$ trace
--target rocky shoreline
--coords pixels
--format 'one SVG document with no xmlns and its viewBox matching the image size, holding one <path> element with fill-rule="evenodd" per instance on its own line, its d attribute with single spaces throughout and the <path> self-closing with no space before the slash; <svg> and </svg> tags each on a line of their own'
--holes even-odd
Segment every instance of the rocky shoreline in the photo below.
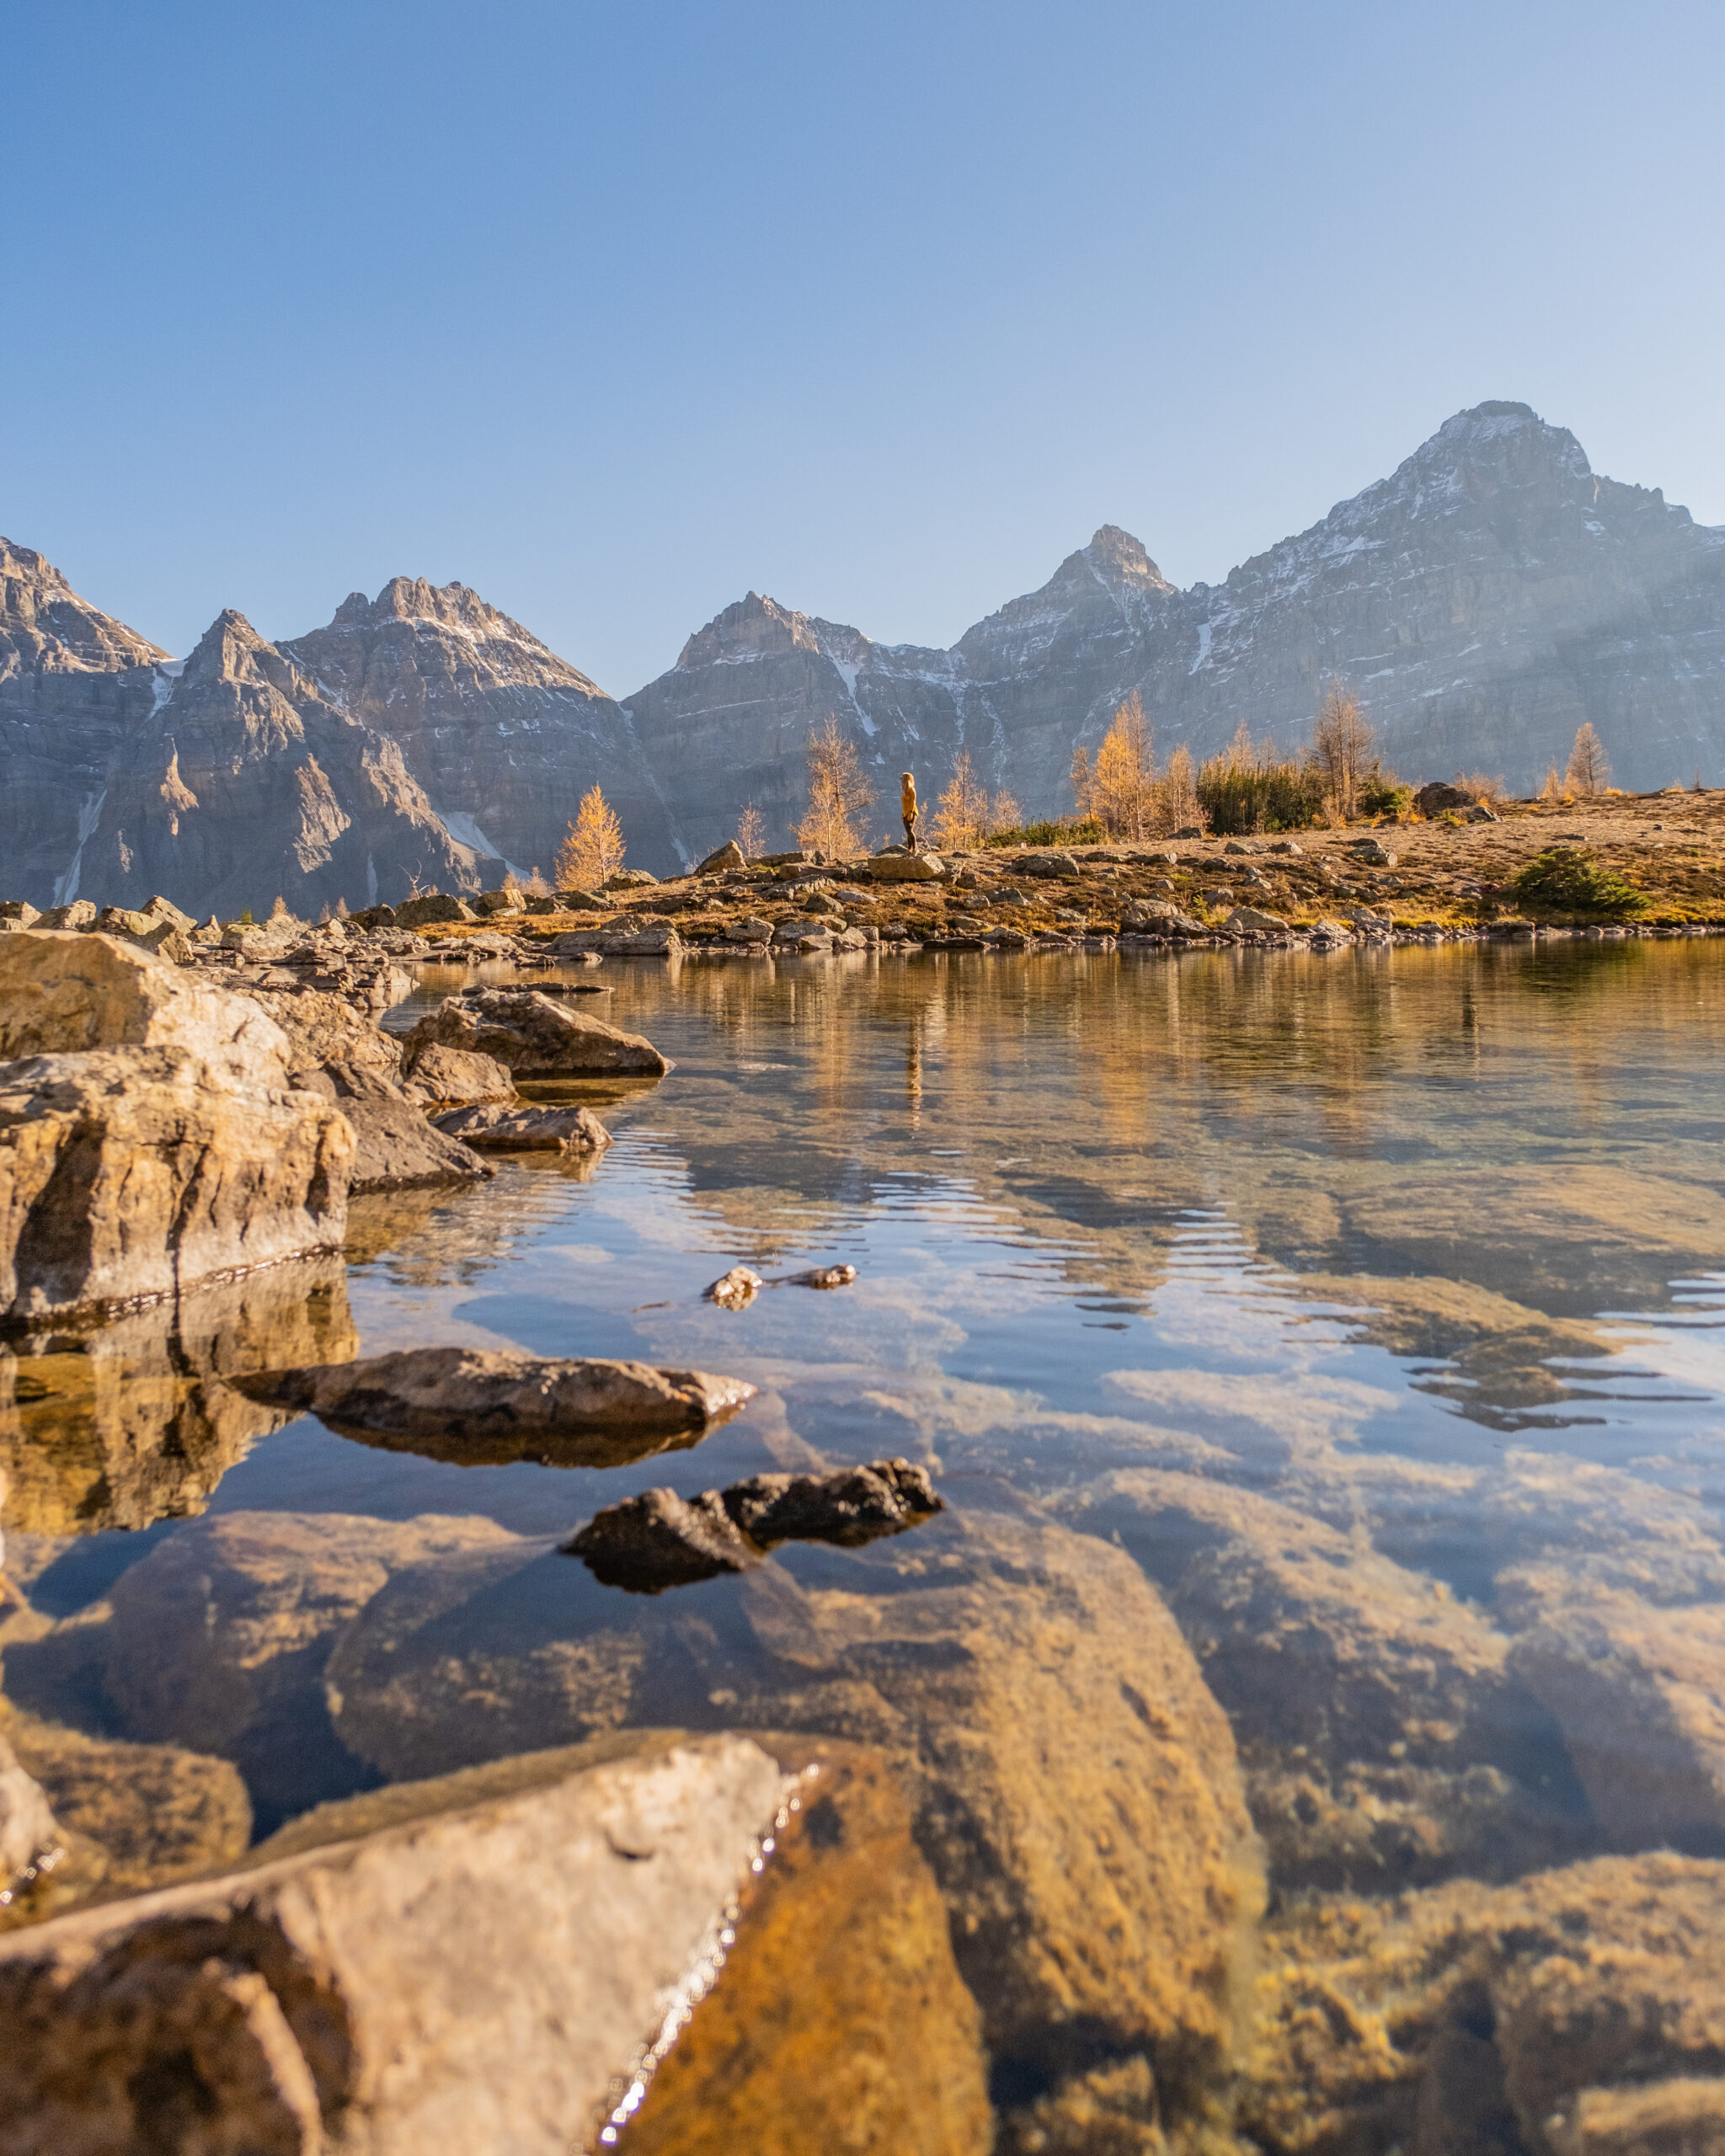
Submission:
<svg viewBox="0 0 1725 2156">
<path fill-rule="evenodd" d="M 1165 1436 L 1151 1465 L 1090 1458 L 1076 1430 L 1029 1492 L 895 1456 L 705 1488 L 691 1475 L 547 1540 L 468 1517 L 223 1512 L 179 1529 L 76 1618 L 52 1621 L 8 1586 L 0 1726 L 0 2149 L 515 2150 L 867 2148 L 1039 2156 L 1599 2156 L 1725 2148 L 1724 1544 L 1705 1503 L 1602 1470 L 1581 1555 L 1539 1537 L 1535 1454 L 1493 1469 L 1489 1597 L 1462 1601 L 1436 1572 L 1454 1478 L 1290 1431 L 1260 1456 Z M 245 1444 L 307 1407 L 360 1442 L 446 1459 L 611 1464 L 691 1445 L 755 1390 L 708 1373 L 430 1348 L 360 1363 L 339 1259 L 355 1193 L 476 1188 L 500 1147 L 601 1164 L 609 1133 L 590 1111 L 521 1097 L 542 1080 L 658 1081 L 671 1066 L 653 1044 L 531 985 L 538 967 L 631 958 L 1351 944 L 1497 935 L 1713 933 L 1711 890 L 1628 926 L 1493 918 L 1478 904 L 1563 834 L 1656 882 L 1653 824 L 1684 818 L 1677 880 L 1714 874 L 1713 796 L 1294 841 L 742 864 L 562 905 L 509 891 L 327 922 L 195 926 L 168 909 L 34 921 L 13 907 L 0 939 L 0 1390 L 11 1481 L 60 1532 L 195 1513 Z M 71 1333 L 114 1347 L 90 1460 L 68 1463 L 35 1375 Z M 459 990 L 403 1033 L 381 1026 L 425 962 L 513 965 L 521 979 Z M 94 1737 L 40 1710 L 86 1695 L 128 1716 L 125 1736 Z M 248 1785 L 300 1790 L 280 1832 L 254 1847 Z M 320 1802 L 321 1743 L 382 1785 Z"/>
</svg>

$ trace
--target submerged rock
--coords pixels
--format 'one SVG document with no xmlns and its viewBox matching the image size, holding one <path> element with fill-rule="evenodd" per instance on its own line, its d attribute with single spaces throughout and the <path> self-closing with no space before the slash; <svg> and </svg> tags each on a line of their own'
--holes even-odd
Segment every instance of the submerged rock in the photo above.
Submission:
<svg viewBox="0 0 1725 2156">
<path fill-rule="evenodd" d="M 1141 2060 L 1152 2074 L 1165 2128 L 1188 2115 L 1234 2041 L 1236 1999 L 1261 1887 L 1231 1735 L 1171 1617 L 1132 1561 L 1100 1540 L 1001 1515 L 943 1513 L 916 1537 L 850 1550 L 812 1546 L 658 1600 L 611 1593 L 542 1543 L 467 1556 L 401 1575 L 371 1601 L 339 1640 L 327 1672 L 343 1740 L 387 1774 L 421 1774 L 641 1723 L 802 1731 L 882 1747 L 898 1764 L 911 1794 L 916 1838 L 942 1889 L 960 1971 L 980 2009 L 998 2084 L 1013 2106 L 1104 2061 Z"/>
<path fill-rule="evenodd" d="M 31 1891 L 29 1914 L 44 1915 L 92 1895 L 136 1894 L 207 1874 L 239 1861 L 252 1837 L 253 1812 L 244 1783 L 232 1763 L 169 1743 L 142 1743 L 94 1737 L 15 1710 L 8 1711 L 4 1728 L 18 1757 L 51 1805 L 67 1858 Z"/>
<path fill-rule="evenodd" d="M 296 1812 L 352 1783 L 351 1762 L 338 1758 L 321 1687 L 322 1669 L 335 1636 L 397 1572 L 467 1550 L 497 1546 L 510 1539 L 489 1519 L 433 1515 L 396 1522 L 328 1513 L 235 1512 L 198 1522 L 170 1536 L 121 1575 L 109 1597 L 113 1616 L 100 1631 L 103 1682 L 123 1733 L 137 1740 L 172 1743 L 233 1759 L 272 1818 Z"/>
<path fill-rule="evenodd" d="M 1407 1570 L 1335 1528 L 1268 1498 L 1194 1475 L 1124 1469 L 1084 1486 L 1062 1502 L 1065 1518 L 1119 1540 L 1162 1588 L 1234 1730 L 1245 1764 L 1255 1822 L 1268 1844 L 1277 1884 L 1400 1887 L 1475 1866 L 1496 1876 L 1574 1850 L 1584 1823 L 1549 1721 L 1508 1666 L 1509 1640 L 1436 1582 Z"/>
<path fill-rule="evenodd" d="M 598 1513 L 564 1546 L 567 1553 L 579 1556 L 600 1581 L 636 1593 L 651 1593 L 750 1567 L 772 1548 L 788 1540 L 818 1541 L 850 1547 L 901 1531 L 945 1508 L 926 1470 L 892 1459 L 820 1477 L 768 1474 L 685 1501 L 668 1488 L 654 1489 Z"/>
<path fill-rule="evenodd" d="M 0 1940 L 0 2150 L 11 2156 L 101 2148 L 352 2152 L 392 2156 L 507 2149 L 512 2156 L 559 2156 L 595 2132 L 664 2024 L 710 1977 L 719 1933 L 760 1837 L 772 1833 L 786 1792 L 778 1767 L 757 1745 L 724 1737 L 659 1747 L 365 1837 L 114 1907 L 76 1913 Z"/>
<path fill-rule="evenodd" d="M 1384 1903 L 1321 1900 L 1298 1904 L 1266 1940 L 1258 2034 L 1248 2060 L 1240 2125 L 1255 2146 L 1283 2156 L 1393 2148 L 1479 2156 L 1648 2156 L 1653 2151 L 1712 2152 L 1725 2124 L 1725 1865 L 1669 1856 L 1600 1860 L 1549 1871 L 1494 1892 L 1469 1881 Z"/>
<path fill-rule="evenodd" d="M 1554 1716 L 1608 1844 L 1631 1851 L 1666 1846 L 1707 1856 L 1725 1854 L 1725 1605 L 1663 1610 L 1626 1594 L 1560 1594 L 1513 1646 L 1510 1665 Z"/>
<path fill-rule="evenodd" d="M 459 1108 L 432 1118 L 435 1129 L 479 1150 L 525 1150 L 595 1153 L 611 1145 L 610 1134 L 589 1108 L 574 1105 L 490 1104 Z"/>
<path fill-rule="evenodd" d="M 746 1896 L 725 1968 L 650 2083 L 622 2144 L 637 2156 L 809 2156 L 812 2151 L 871 2150 L 897 2156 L 987 2156 L 994 2139 L 979 2013 L 957 1970 L 940 1893 L 916 1842 L 905 1793 L 883 1755 L 865 1747 L 770 1735 L 754 1737 L 800 1785 L 763 1876 Z"/>
<path fill-rule="evenodd" d="M 692 1370 L 661 1369 L 628 1360 L 540 1358 L 521 1352 L 451 1348 L 415 1349 L 340 1364 L 277 1371 L 234 1380 L 248 1397 L 314 1415 L 343 1434 L 404 1440 L 457 1438 L 478 1458 L 482 1447 L 499 1448 L 494 1456 L 505 1458 L 591 1436 L 674 1437 L 724 1421 L 755 1396 L 756 1387 L 741 1380 Z"/>
<path fill-rule="evenodd" d="M 437 1044 L 489 1056 L 505 1065 L 515 1077 L 623 1074 L 664 1075 L 672 1066 L 651 1043 L 530 989 L 477 988 L 450 998 L 421 1021 L 406 1038 L 404 1049 L 410 1064 L 424 1049 Z"/>
</svg>

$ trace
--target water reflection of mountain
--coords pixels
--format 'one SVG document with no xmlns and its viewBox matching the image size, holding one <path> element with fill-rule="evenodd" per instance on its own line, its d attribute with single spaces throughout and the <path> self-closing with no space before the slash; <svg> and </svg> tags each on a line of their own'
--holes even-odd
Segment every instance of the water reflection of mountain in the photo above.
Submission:
<svg viewBox="0 0 1725 2156">
<path fill-rule="evenodd" d="M 246 1400 L 223 1380 L 284 1364 L 348 1359 L 358 1344 L 348 1305 L 344 1264 L 336 1258 L 271 1268 L 183 1299 L 131 1312 L 97 1328 L 15 1336 L 0 1346 L 0 1454 L 7 1484 L 3 1518 L 8 1533 L 59 1537 L 147 1527 L 157 1520 L 200 1513 L 226 1471 L 285 1417 Z"/>
</svg>

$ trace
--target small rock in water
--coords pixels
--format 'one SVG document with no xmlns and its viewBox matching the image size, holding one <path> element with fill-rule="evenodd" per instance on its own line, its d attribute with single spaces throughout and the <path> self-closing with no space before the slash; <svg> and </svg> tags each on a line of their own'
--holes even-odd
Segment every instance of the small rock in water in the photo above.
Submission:
<svg viewBox="0 0 1725 2156">
<path fill-rule="evenodd" d="M 230 1380 L 252 1399 L 309 1412 L 342 1433 L 412 1439 L 455 1435 L 471 1441 L 494 1433 L 512 1457 L 550 1440 L 587 1433 L 626 1431 L 653 1435 L 703 1428 L 725 1417 L 755 1396 L 756 1387 L 740 1380 L 692 1370 L 662 1370 L 636 1362 L 539 1358 L 518 1352 L 449 1348 L 419 1348 L 350 1363 L 263 1373 Z"/>
<path fill-rule="evenodd" d="M 720 1492 L 708 1491 L 686 1501 L 668 1487 L 658 1487 L 599 1513 L 564 1545 L 566 1553 L 580 1556 L 598 1580 L 632 1593 L 653 1593 L 750 1568 L 761 1561 L 764 1553 L 740 1531 L 727 1513 Z"/>
<path fill-rule="evenodd" d="M 704 1295 L 724 1309 L 739 1310 L 746 1307 L 755 1298 L 762 1285 L 761 1277 L 748 1267 L 739 1265 L 732 1268 L 709 1285 Z"/>
<path fill-rule="evenodd" d="M 721 1494 L 729 1518 L 757 1545 L 766 1548 L 785 1540 L 816 1540 L 852 1547 L 900 1531 L 945 1508 L 927 1470 L 898 1457 L 819 1477 L 766 1474 L 729 1486 Z"/>
<path fill-rule="evenodd" d="M 588 1153 L 599 1151 L 611 1144 L 610 1134 L 588 1108 L 577 1105 L 489 1104 L 458 1107 L 433 1118 L 433 1127 L 470 1147 L 483 1150 L 531 1150 Z"/>
<path fill-rule="evenodd" d="M 815 1267 L 788 1277 L 785 1283 L 825 1290 L 833 1289 L 852 1283 L 857 1277 L 857 1267 L 846 1262 L 830 1266 Z"/>
<path fill-rule="evenodd" d="M 852 1547 L 900 1531 L 945 1508 L 926 1470 L 895 1458 L 819 1477 L 768 1474 L 685 1501 L 667 1487 L 656 1488 L 598 1513 L 563 1545 L 565 1554 L 580 1556 L 600 1581 L 633 1593 L 652 1593 L 753 1567 L 772 1547 L 788 1540 L 814 1540 Z"/>
</svg>

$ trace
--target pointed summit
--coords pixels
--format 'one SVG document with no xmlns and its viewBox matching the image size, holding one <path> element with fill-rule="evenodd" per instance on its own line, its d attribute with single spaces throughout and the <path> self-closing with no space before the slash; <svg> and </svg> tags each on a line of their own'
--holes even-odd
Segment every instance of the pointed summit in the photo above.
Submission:
<svg viewBox="0 0 1725 2156">
<path fill-rule="evenodd" d="M 1145 590 L 1168 592 L 1174 590 L 1147 552 L 1141 541 L 1119 526 L 1105 524 L 1097 530 L 1084 553 L 1097 572 Z"/>
</svg>

